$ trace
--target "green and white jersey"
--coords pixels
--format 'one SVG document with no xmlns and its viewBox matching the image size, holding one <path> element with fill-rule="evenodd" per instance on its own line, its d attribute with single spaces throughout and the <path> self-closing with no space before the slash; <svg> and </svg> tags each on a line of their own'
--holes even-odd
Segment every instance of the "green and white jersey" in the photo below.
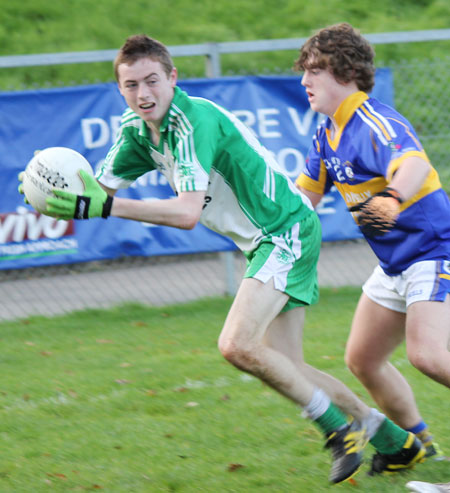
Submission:
<svg viewBox="0 0 450 493">
<path fill-rule="evenodd" d="M 232 239 L 242 251 L 252 251 L 264 237 L 278 236 L 288 232 L 291 226 L 311 214 L 313 209 L 309 200 L 295 186 L 279 166 L 270 152 L 260 144 L 253 132 L 232 114 L 216 104 L 203 98 L 190 97 L 176 86 L 173 100 L 161 126 L 161 138 L 158 146 L 153 145 L 149 128 L 139 116 L 129 109 L 124 113 L 116 142 L 110 150 L 97 177 L 102 184 L 113 189 L 126 188 L 142 175 L 150 170 L 157 169 L 164 175 L 174 192 L 206 191 L 205 203 L 200 222 L 209 228 Z"/>
</svg>

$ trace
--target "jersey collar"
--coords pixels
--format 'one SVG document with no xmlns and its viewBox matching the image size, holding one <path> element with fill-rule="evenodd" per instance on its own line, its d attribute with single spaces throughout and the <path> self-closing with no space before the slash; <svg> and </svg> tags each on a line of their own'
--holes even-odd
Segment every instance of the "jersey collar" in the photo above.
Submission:
<svg viewBox="0 0 450 493">
<path fill-rule="evenodd" d="M 344 127 L 353 115 L 358 107 L 365 101 L 368 99 L 368 95 L 364 91 L 359 91 L 354 93 L 349 96 L 341 103 L 333 116 L 339 128 Z"/>
<path fill-rule="evenodd" d="M 330 120 L 328 124 L 326 130 L 327 139 L 332 149 L 336 151 L 342 135 L 343 130 L 357 109 L 364 101 L 368 99 L 368 96 L 365 92 L 359 91 L 352 94 L 342 101 L 333 116 L 333 118 L 337 125 L 337 129 L 332 135 L 331 128 L 332 122 Z"/>
<path fill-rule="evenodd" d="M 169 124 L 169 116 L 171 112 L 172 107 L 177 105 L 177 103 L 180 99 L 183 91 L 177 86 L 175 86 L 174 89 L 174 96 L 172 100 L 171 104 L 160 126 L 160 132 L 162 133 L 166 131 Z"/>
</svg>

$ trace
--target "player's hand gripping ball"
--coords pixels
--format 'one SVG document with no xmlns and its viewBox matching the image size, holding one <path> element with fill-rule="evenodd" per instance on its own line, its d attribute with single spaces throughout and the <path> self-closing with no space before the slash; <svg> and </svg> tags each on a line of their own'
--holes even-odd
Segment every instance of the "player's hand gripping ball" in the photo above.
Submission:
<svg viewBox="0 0 450 493">
<path fill-rule="evenodd" d="M 376 194 L 365 201 L 349 208 L 349 212 L 356 212 L 360 213 L 357 217 L 358 224 L 363 234 L 370 237 L 382 236 L 390 231 L 395 227 L 400 211 L 400 205 L 403 201 L 399 193 L 394 189 L 387 187 L 384 190 Z"/>
<path fill-rule="evenodd" d="M 54 190 L 65 190 L 76 194 L 84 192 L 84 184 L 79 175 L 79 170 L 84 170 L 93 176 L 93 172 L 90 164 L 81 154 L 72 149 L 64 147 L 51 147 L 37 152 L 27 165 L 24 171 L 19 175 L 19 179 L 22 183 L 19 187 L 19 191 L 25 194 L 25 201 L 33 206 L 37 211 L 49 215 L 53 215 L 48 213 L 46 199 L 49 197 L 54 197 Z"/>
<path fill-rule="evenodd" d="M 35 153 L 34 157 L 29 162 L 24 172 L 19 174 L 19 180 L 23 183 L 19 184 L 19 191 L 25 195 L 25 202 L 29 203 L 38 211 L 46 215 L 63 219 L 84 219 L 98 216 L 107 217 L 110 212 L 112 200 L 96 181 L 90 164 L 81 154 L 69 148 L 61 147 L 51 147 Z"/>
<path fill-rule="evenodd" d="M 76 194 L 61 190 L 54 190 L 55 198 L 51 197 L 47 198 L 47 211 L 53 215 L 61 219 L 87 219 L 97 217 L 108 218 L 111 212 L 113 197 L 108 195 L 92 175 L 81 169 L 79 173 L 84 185 L 84 191 L 80 194 Z"/>
</svg>

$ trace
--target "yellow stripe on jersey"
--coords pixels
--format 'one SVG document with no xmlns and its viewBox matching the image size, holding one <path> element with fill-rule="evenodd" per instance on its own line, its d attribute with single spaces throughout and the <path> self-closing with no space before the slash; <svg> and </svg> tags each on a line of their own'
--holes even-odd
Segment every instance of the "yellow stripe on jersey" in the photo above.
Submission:
<svg viewBox="0 0 450 493">
<path fill-rule="evenodd" d="M 407 154 L 393 161 L 390 166 L 388 172 L 388 180 L 381 176 L 376 177 L 366 182 L 355 184 L 342 183 L 337 181 L 332 182 L 336 187 L 342 196 L 348 207 L 364 201 L 377 193 L 381 192 L 384 188 L 388 186 L 393 174 L 407 157 L 416 156 L 427 159 L 425 154 L 415 151 Z M 400 211 L 403 211 L 419 200 L 442 187 L 438 174 L 432 166 L 428 176 L 419 192 L 411 198 L 400 205 Z M 319 179 L 318 181 L 302 173 L 295 182 L 298 186 L 315 193 L 324 194 L 326 179 L 326 167 L 321 159 L 321 167 Z"/>
<path fill-rule="evenodd" d="M 333 137 L 328 129 L 325 129 L 330 147 L 335 151 L 337 150 L 343 130 L 348 122 L 354 114 L 355 110 L 365 101 L 368 99 L 368 95 L 362 91 L 358 91 L 345 99 L 338 108 L 334 115 L 333 115 L 337 125 L 338 129 Z"/>
<path fill-rule="evenodd" d="M 392 140 L 392 138 L 388 131 L 387 131 L 385 126 L 375 115 L 371 113 L 363 106 L 362 105 L 359 109 L 363 111 L 365 115 L 373 121 L 381 131 L 386 139 L 388 141 Z"/>
<path fill-rule="evenodd" d="M 431 170 L 418 193 L 408 200 L 401 204 L 400 211 L 403 211 L 419 200 L 442 187 L 437 171 L 430 164 Z M 388 180 L 391 181 L 395 172 L 408 157 L 419 157 L 429 163 L 428 157 L 425 152 L 411 151 L 392 161 L 391 162 L 388 169 Z"/>
<path fill-rule="evenodd" d="M 445 279 L 450 280 L 450 275 L 446 274 L 439 274 L 439 276 L 437 277 Z"/>
<path fill-rule="evenodd" d="M 377 177 L 366 182 L 355 185 L 352 185 L 344 183 L 334 182 L 334 184 L 339 191 L 349 207 L 366 200 L 371 196 L 383 190 L 389 184 L 384 177 Z M 407 209 L 416 202 L 431 193 L 441 188 L 441 186 L 438 175 L 435 169 L 433 167 L 430 173 L 420 191 L 410 199 L 400 205 L 400 212 Z M 308 185 L 304 188 L 311 189 Z"/>
<path fill-rule="evenodd" d="M 325 190 L 325 180 L 321 180 L 317 181 L 311 178 L 304 174 L 300 174 L 295 183 L 297 186 L 302 187 L 309 191 L 323 195 Z M 325 172 L 325 178 L 326 176 L 326 170 L 324 165 L 323 169 Z M 323 174 L 321 168 L 321 179 Z"/>
<path fill-rule="evenodd" d="M 350 207 L 364 201 L 383 190 L 387 186 L 387 182 L 385 178 L 381 176 L 378 176 L 366 182 L 353 185 L 345 183 L 334 182 L 334 184 L 342 196 L 348 207 Z"/>
<path fill-rule="evenodd" d="M 323 195 L 324 194 L 327 176 L 327 171 L 324 163 L 322 159 L 320 161 L 320 169 L 319 176 L 318 180 L 313 179 L 304 174 L 300 174 L 297 178 L 295 182 L 297 186 L 302 187 L 309 191 Z M 314 138 L 313 145 L 315 145 L 318 153 L 320 153 L 320 146 L 318 140 Z"/>
<path fill-rule="evenodd" d="M 412 157 L 416 157 L 420 158 L 429 163 L 430 163 L 428 158 L 425 152 L 421 151 L 410 151 L 404 154 L 403 154 L 398 158 L 391 160 L 388 167 L 387 172 L 387 181 L 391 181 L 395 172 L 396 172 L 405 159 Z"/>
</svg>

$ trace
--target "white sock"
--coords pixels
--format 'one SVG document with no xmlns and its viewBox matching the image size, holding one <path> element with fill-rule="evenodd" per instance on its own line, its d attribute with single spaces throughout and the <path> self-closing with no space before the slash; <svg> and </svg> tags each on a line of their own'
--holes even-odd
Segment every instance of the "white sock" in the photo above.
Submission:
<svg viewBox="0 0 450 493">
<path fill-rule="evenodd" d="M 372 407 L 369 414 L 365 419 L 364 417 L 363 423 L 366 427 L 366 433 L 369 440 L 374 436 L 386 418 L 387 417 L 376 409 Z"/>
<path fill-rule="evenodd" d="M 327 394 L 322 390 L 318 388 L 315 388 L 310 402 L 304 407 L 304 411 L 309 419 L 316 420 L 326 412 L 330 405 L 331 401 Z"/>
</svg>

